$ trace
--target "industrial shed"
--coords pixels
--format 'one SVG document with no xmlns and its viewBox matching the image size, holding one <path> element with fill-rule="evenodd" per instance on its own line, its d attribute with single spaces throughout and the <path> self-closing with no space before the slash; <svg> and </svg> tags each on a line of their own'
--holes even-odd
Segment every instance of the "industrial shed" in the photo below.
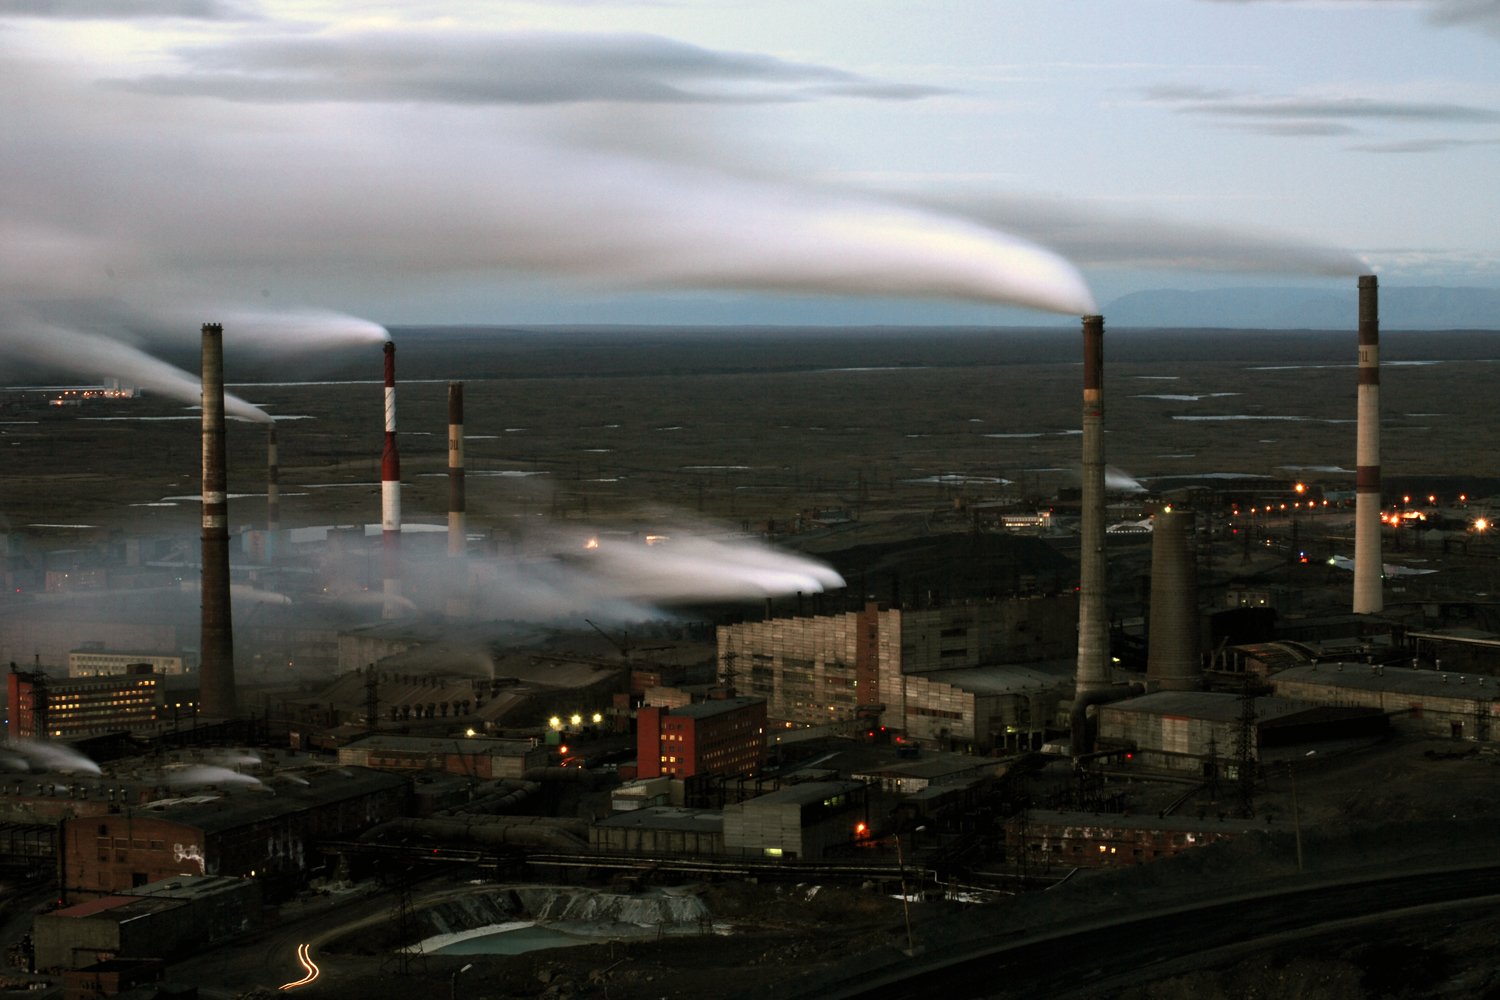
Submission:
<svg viewBox="0 0 1500 1000">
<path fill-rule="evenodd" d="M 76 968 L 121 958 L 172 958 L 207 942 L 250 929 L 259 923 L 261 912 L 260 884 L 254 879 L 199 877 L 169 879 L 36 916 L 33 929 L 37 969 Z"/>
<path fill-rule="evenodd" d="M 521 779 L 530 768 L 547 766 L 548 750 L 528 740 L 507 740 L 483 738 L 442 738 L 375 734 L 344 745 L 338 752 L 339 764 L 390 770 L 435 770 L 480 779 L 507 778 Z"/>
<path fill-rule="evenodd" d="M 1401 727 L 1436 736 L 1492 741 L 1500 731 L 1500 683 L 1495 678 L 1430 670 L 1343 663 L 1310 665 L 1288 669 L 1271 678 L 1277 695 L 1333 706 L 1359 706 L 1395 717 Z"/>
<path fill-rule="evenodd" d="M 1209 762 L 1233 757 L 1241 734 L 1242 697 L 1228 693 L 1177 691 L 1156 693 L 1099 707 L 1098 730 L 1101 743 L 1134 748 L 1136 764 L 1202 773 Z M 1367 708 L 1332 706 L 1308 700 L 1299 701 L 1272 697 L 1255 697 L 1252 754 L 1259 761 L 1263 748 L 1378 735 L 1388 727 L 1384 712 Z"/>
<path fill-rule="evenodd" d="M 721 811 L 667 806 L 653 806 L 623 813 L 594 823 L 590 829 L 590 845 L 597 851 L 615 853 L 666 854 L 709 854 L 720 855 L 724 853 L 724 817 Z"/>
<path fill-rule="evenodd" d="M 86 900 L 185 875 L 221 875 L 295 881 L 319 860 L 314 846 L 320 840 L 341 838 L 405 814 L 410 796 L 409 778 L 356 767 L 304 773 L 272 786 L 157 801 L 109 815 L 72 818 L 62 822 L 61 879 L 65 900 Z"/>
<path fill-rule="evenodd" d="M 860 823 L 868 822 L 866 811 L 866 787 L 861 781 L 836 781 L 832 782 L 808 782 L 786 787 L 772 793 L 726 807 L 723 812 L 724 847 L 731 854 L 810 859 L 822 858 L 828 849 L 854 841 Z"/>
</svg>

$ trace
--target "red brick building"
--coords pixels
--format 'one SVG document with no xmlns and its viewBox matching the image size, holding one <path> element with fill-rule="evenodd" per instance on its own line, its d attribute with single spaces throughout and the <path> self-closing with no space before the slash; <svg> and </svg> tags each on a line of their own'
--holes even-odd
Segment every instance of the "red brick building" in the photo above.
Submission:
<svg viewBox="0 0 1500 1000">
<path fill-rule="evenodd" d="M 376 824 L 406 814 L 411 784 L 405 776 L 358 768 L 343 769 L 302 775 L 303 784 L 278 785 L 274 791 L 253 789 L 226 794 L 210 793 L 122 809 L 119 813 L 65 819 L 62 824 L 59 877 L 66 901 L 85 900 L 181 875 L 249 876 L 269 880 L 273 892 L 278 879 L 292 885 L 321 860 L 314 847 L 318 841 L 345 838 Z"/>
<path fill-rule="evenodd" d="M 637 710 L 638 756 L 638 778 L 650 778 L 664 776 L 679 778 L 708 773 L 749 774 L 760 769 L 766 758 L 766 701 L 761 698 L 725 698 L 671 708 L 643 707 Z"/>
</svg>

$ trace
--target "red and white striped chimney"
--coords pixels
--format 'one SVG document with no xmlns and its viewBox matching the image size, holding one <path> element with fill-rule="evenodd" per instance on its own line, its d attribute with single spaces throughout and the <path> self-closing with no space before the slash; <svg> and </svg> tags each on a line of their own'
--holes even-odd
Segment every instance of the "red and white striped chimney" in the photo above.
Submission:
<svg viewBox="0 0 1500 1000">
<path fill-rule="evenodd" d="M 387 341 L 384 346 L 385 360 L 385 436 L 382 463 L 382 510 L 384 618 L 399 618 L 400 578 L 401 493 L 399 456 L 396 441 L 395 362 L 395 344 Z"/>
<path fill-rule="evenodd" d="M 1378 613 L 1383 611 L 1381 518 L 1379 370 L 1378 282 L 1374 275 L 1365 275 L 1358 278 L 1359 293 L 1357 439 L 1354 592 L 1353 613 Z"/>
</svg>

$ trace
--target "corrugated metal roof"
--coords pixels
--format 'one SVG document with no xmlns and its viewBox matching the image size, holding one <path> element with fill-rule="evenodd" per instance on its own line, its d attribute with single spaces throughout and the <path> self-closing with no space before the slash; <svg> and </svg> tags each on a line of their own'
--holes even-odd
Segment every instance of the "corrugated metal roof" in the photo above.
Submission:
<svg viewBox="0 0 1500 1000">
<path fill-rule="evenodd" d="M 1344 688 L 1487 701 L 1500 700 L 1500 679 L 1478 675 L 1407 668 L 1387 667 L 1374 668 L 1366 664 L 1329 664 L 1325 663 L 1291 668 L 1273 676 L 1272 681 L 1277 684 L 1292 682 L 1315 683 Z"/>
<path fill-rule="evenodd" d="M 1098 711 L 1183 717 L 1225 722 L 1238 720 L 1241 713 L 1240 696 L 1232 693 L 1176 691 L 1168 692 L 1163 691 L 1124 701 L 1101 705 Z M 1257 719 L 1262 720 L 1274 718 L 1317 707 L 1317 702 L 1267 697 L 1255 698 Z M 1277 675 L 1278 679 L 1291 671 Z"/>
</svg>

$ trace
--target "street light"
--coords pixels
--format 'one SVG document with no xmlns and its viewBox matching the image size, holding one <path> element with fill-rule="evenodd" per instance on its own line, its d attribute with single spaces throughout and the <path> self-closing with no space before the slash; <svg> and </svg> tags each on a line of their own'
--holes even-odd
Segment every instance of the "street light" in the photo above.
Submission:
<svg viewBox="0 0 1500 1000">
<path fill-rule="evenodd" d="M 471 963 L 464 966 L 453 973 L 451 977 L 450 990 L 450 1000 L 457 1000 L 457 983 L 459 975 L 474 967 Z"/>
<path fill-rule="evenodd" d="M 909 910 L 909 899 L 905 874 L 902 844 L 899 834 L 893 835 L 898 851 L 898 866 L 900 873 L 903 907 L 908 943 L 907 955 L 914 955 L 914 947 Z M 925 825 L 914 828 L 913 834 L 925 831 Z"/>
</svg>

